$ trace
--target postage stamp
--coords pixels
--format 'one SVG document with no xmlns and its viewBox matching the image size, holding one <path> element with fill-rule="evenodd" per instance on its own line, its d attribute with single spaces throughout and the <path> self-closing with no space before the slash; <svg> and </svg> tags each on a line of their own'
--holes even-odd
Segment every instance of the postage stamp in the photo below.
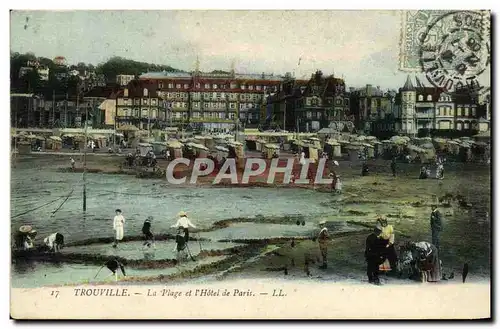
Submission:
<svg viewBox="0 0 500 329">
<path fill-rule="evenodd" d="M 449 13 L 449 11 L 441 10 L 415 10 L 413 11 L 402 11 L 401 16 L 401 33 L 399 63 L 400 70 L 407 72 L 421 72 L 420 53 L 423 38 L 427 31 L 429 25 L 434 23 L 443 15 Z"/>
<path fill-rule="evenodd" d="M 488 66 L 490 62 L 490 13 L 486 11 L 454 11 L 444 12 L 422 11 L 404 12 L 403 17 L 400 63 L 400 69 L 410 71 L 424 73 L 428 81 L 434 86 L 449 92 L 466 88 L 470 90 L 477 90 L 481 88 L 478 79 Z"/>
<path fill-rule="evenodd" d="M 37 319 L 188 319 L 491 319 L 491 151 L 490 98 L 480 99 L 443 92 L 475 87 L 489 70 L 490 50 L 487 13 L 472 11 L 410 11 L 404 13 L 400 68 L 419 77 L 397 72 L 400 11 L 275 11 L 178 10 L 12 11 L 10 23 L 10 121 L 2 120 L 11 135 L 4 140 L 10 151 L 10 177 L 4 169 L 4 218 L 9 218 L 5 247 L 10 255 L 10 315 L 16 320 Z M 422 86 L 425 77 L 438 88 Z M 331 42 L 338 29 L 344 36 Z M 290 21 L 298 27 L 290 34 Z"/>
</svg>

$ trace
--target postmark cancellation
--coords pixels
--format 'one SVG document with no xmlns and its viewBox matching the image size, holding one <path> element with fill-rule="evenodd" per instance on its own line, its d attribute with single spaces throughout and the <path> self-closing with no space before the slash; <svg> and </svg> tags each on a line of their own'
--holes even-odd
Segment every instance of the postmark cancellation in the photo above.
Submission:
<svg viewBox="0 0 500 329">
<path fill-rule="evenodd" d="M 436 87 L 449 91 L 457 90 L 466 87 L 474 89 L 479 87 L 478 78 L 486 69 L 490 62 L 490 11 L 432 11 L 421 10 L 417 11 L 405 11 L 402 15 L 402 29 L 400 49 L 400 70 L 411 72 L 423 72 L 430 83 Z"/>
</svg>

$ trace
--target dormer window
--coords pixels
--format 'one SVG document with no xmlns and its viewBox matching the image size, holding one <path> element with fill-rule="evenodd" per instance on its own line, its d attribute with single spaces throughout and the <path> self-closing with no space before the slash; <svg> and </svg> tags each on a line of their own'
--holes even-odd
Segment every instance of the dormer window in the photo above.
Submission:
<svg viewBox="0 0 500 329">
<path fill-rule="evenodd" d="M 148 96 L 148 90 L 149 89 L 145 88 L 143 90 L 143 96 L 146 97 Z"/>
<path fill-rule="evenodd" d="M 423 101 L 424 99 L 423 95 L 419 95 L 418 97 L 418 101 Z"/>
<path fill-rule="evenodd" d="M 432 95 L 428 95 L 427 97 L 427 101 L 432 101 Z"/>
</svg>

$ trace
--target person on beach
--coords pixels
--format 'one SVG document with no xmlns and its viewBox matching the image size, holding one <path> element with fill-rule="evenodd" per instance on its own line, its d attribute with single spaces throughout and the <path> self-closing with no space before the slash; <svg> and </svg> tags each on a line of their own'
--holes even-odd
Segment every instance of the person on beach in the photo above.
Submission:
<svg viewBox="0 0 500 329">
<path fill-rule="evenodd" d="M 326 221 L 324 220 L 319 223 L 321 229 L 318 235 L 319 248 L 322 256 L 322 264 L 319 269 L 327 269 L 327 257 L 328 247 L 329 237 L 328 230 L 326 226 Z"/>
<path fill-rule="evenodd" d="M 426 166 L 422 166 L 420 172 L 419 179 L 427 179 L 429 177 L 429 173 L 427 168 Z"/>
<path fill-rule="evenodd" d="M 113 246 L 115 248 L 117 247 L 118 243 L 118 242 L 122 240 L 124 235 L 124 226 L 125 220 L 122 214 L 122 213 L 121 209 L 116 209 L 115 214 L 116 212 L 116 214 L 113 221 L 113 229 L 115 232 L 115 240 Z"/>
<path fill-rule="evenodd" d="M 143 245 L 144 246 L 149 245 L 147 246 L 151 246 L 151 244 L 154 244 L 154 236 L 152 232 L 151 231 L 151 226 L 153 218 L 152 216 L 148 216 L 148 217 L 145 221 L 142 228 L 142 232 L 144 236 L 145 241 Z"/>
<path fill-rule="evenodd" d="M 178 263 L 182 260 L 187 259 L 188 256 L 187 251 L 187 245 L 189 238 L 189 236 L 188 229 L 181 226 L 177 229 L 176 239 L 175 237 L 176 244 L 174 250 L 175 253 L 176 251 L 176 259 Z"/>
<path fill-rule="evenodd" d="M 438 164 L 436 171 L 436 179 L 442 180 L 444 177 L 444 167 L 442 162 Z"/>
<path fill-rule="evenodd" d="M 16 248 L 20 250 L 25 250 L 25 251 L 29 250 L 34 249 L 34 241 L 37 234 L 37 231 L 32 228 L 32 226 L 28 225 L 22 225 L 16 233 L 14 237 L 15 245 Z"/>
<path fill-rule="evenodd" d="M 380 227 L 376 226 L 373 232 L 368 236 L 366 240 L 366 244 L 364 256 L 367 263 L 367 274 L 369 282 L 380 286 L 379 273 L 379 266 L 384 263 L 385 257 L 382 251 L 384 247 L 384 241 L 380 238 L 380 234 L 382 231 Z"/>
<path fill-rule="evenodd" d="M 396 163 L 396 159 L 397 158 L 393 157 L 391 163 L 391 169 L 393 177 L 396 177 L 397 167 Z"/>
<path fill-rule="evenodd" d="M 436 247 L 439 252 L 440 250 L 440 237 L 442 230 L 442 217 L 436 205 L 432 205 L 431 208 L 432 210 L 430 218 L 430 222 L 432 237 L 432 244 Z"/>
<path fill-rule="evenodd" d="M 305 156 L 305 152 L 301 152 L 299 162 L 301 166 L 302 164 L 302 166 L 306 164 Z"/>
<path fill-rule="evenodd" d="M 108 260 L 99 270 L 94 278 L 95 279 L 96 278 L 103 267 L 107 267 L 112 273 L 107 277 L 114 275 L 115 277 L 115 281 L 118 281 L 118 269 L 120 269 L 124 277 L 126 276 L 125 268 L 123 264 L 117 259 L 112 259 L 114 260 Z"/>
<path fill-rule="evenodd" d="M 367 176 L 369 174 L 369 170 L 368 165 L 365 161 L 362 166 L 362 176 Z"/>
<path fill-rule="evenodd" d="M 377 226 L 381 230 L 380 237 L 385 247 L 385 256 L 389 261 L 391 268 L 391 274 L 396 274 L 398 270 L 398 259 L 396 251 L 394 246 L 395 238 L 394 230 L 393 226 L 388 224 L 386 217 L 379 216 L 377 219 Z"/>
<path fill-rule="evenodd" d="M 194 228 L 196 228 L 196 226 L 192 224 L 192 223 L 187 216 L 187 213 L 181 210 L 178 214 L 178 218 L 177 222 L 173 225 L 172 224 L 171 228 L 179 228 L 181 227 L 185 229 L 186 239 L 186 243 L 189 239 L 189 227 Z"/>
<path fill-rule="evenodd" d="M 64 247 L 64 236 L 60 233 L 57 232 L 50 235 L 44 239 L 44 242 L 45 246 L 49 248 L 49 251 L 58 252 Z"/>
<path fill-rule="evenodd" d="M 441 278 L 441 262 L 439 258 L 439 254 L 437 248 L 432 244 L 428 242 L 423 241 L 421 242 L 409 242 L 406 244 L 405 249 L 411 251 L 412 263 L 413 268 L 417 278 L 421 280 L 421 282 L 439 282 Z"/>
</svg>

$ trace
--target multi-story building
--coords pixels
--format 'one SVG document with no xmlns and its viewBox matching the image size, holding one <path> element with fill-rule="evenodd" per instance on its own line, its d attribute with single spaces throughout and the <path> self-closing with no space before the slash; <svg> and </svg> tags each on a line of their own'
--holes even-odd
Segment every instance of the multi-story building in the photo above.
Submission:
<svg viewBox="0 0 500 329">
<path fill-rule="evenodd" d="M 313 74 L 309 80 L 294 80 L 289 74 L 278 88 L 278 90 L 269 94 L 266 106 L 266 118 L 265 125 L 273 124 L 285 130 L 294 131 L 317 131 L 323 128 L 329 127 L 332 122 L 340 121 L 344 121 L 348 118 L 349 110 L 349 99 L 345 91 L 345 84 L 344 80 L 330 76 L 325 77 L 320 70 Z"/>
<path fill-rule="evenodd" d="M 159 91 L 159 96 L 164 102 L 168 115 L 167 120 L 171 125 L 189 123 L 201 129 L 209 130 L 218 129 L 224 130 L 231 129 L 237 124 L 243 124 L 249 126 L 253 125 L 257 126 L 260 119 L 260 110 L 264 97 L 264 92 L 270 87 L 276 86 L 281 82 L 281 78 L 273 75 L 257 74 L 219 73 L 203 73 L 198 71 L 190 73 L 172 73 L 168 72 L 148 73 L 142 75 L 138 78 L 143 81 L 148 81 L 155 84 Z"/>
<path fill-rule="evenodd" d="M 159 90 L 154 82 L 134 80 L 121 91 L 115 95 L 116 99 L 115 121 L 117 127 L 124 125 L 133 125 L 141 129 L 147 130 L 152 129 L 159 129 L 165 127 L 166 123 L 166 109 L 159 95 Z"/>
<path fill-rule="evenodd" d="M 352 88 L 350 91 L 351 111 L 354 116 L 356 127 L 360 130 L 368 134 L 377 131 L 389 129 L 391 128 L 386 126 L 385 122 L 389 122 L 392 120 L 392 116 L 394 100 L 395 95 L 389 91 L 384 91 L 377 86 L 376 88 L 369 84 L 367 84 L 364 88 L 356 89 Z"/>
<path fill-rule="evenodd" d="M 406 134 L 415 134 L 422 129 L 449 130 L 478 130 L 479 118 L 483 115 L 480 110 L 484 109 L 484 116 L 486 116 L 486 106 L 480 107 L 476 96 L 467 91 L 459 91 L 452 93 L 448 93 L 439 88 L 433 87 L 426 87 L 417 79 L 416 88 L 408 75 L 405 85 L 400 89 L 396 99 L 396 104 L 394 113 L 399 122 L 399 132 Z M 484 117 L 483 121 L 488 120 Z"/>
<path fill-rule="evenodd" d="M 135 77 L 136 76 L 132 75 L 118 74 L 120 75 L 116 75 L 116 83 L 120 85 L 120 86 L 124 86 L 128 85 L 131 81 L 135 79 Z"/>
<path fill-rule="evenodd" d="M 77 128 L 83 126 L 87 117 L 91 126 L 95 128 L 105 126 L 105 114 L 101 105 L 116 88 L 112 85 L 104 88 L 97 88 L 86 93 L 78 95 L 72 94 L 53 93 L 45 97 L 40 95 L 26 94 L 11 94 L 11 124 L 24 128 Z"/>
</svg>

